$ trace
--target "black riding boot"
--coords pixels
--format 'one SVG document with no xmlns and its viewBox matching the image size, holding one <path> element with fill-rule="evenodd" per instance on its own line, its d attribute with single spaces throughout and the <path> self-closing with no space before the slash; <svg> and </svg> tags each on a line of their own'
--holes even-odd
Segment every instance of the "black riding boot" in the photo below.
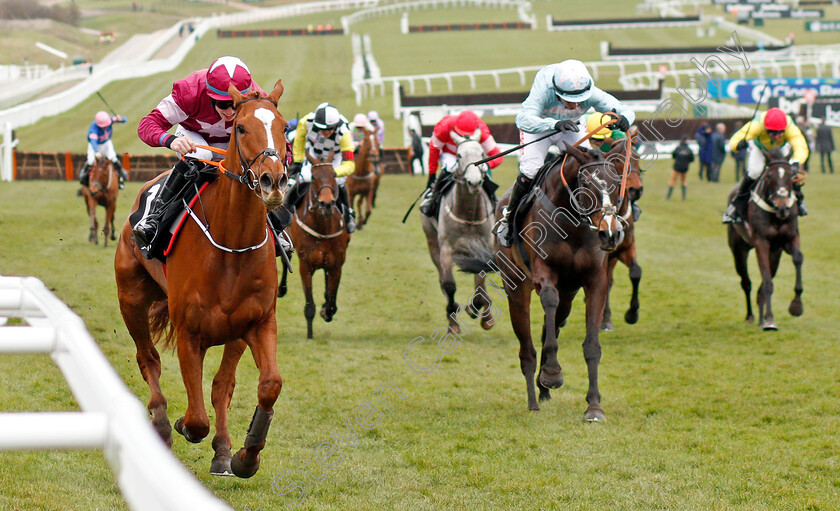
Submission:
<svg viewBox="0 0 840 511">
<path fill-rule="evenodd" d="M 516 211 L 519 203 L 529 190 L 533 180 L 527 178 L 523 175 L 519 174 L 513 186 L 509 203 L 502 211 L 502 217 L 499 221 L 496 231 L 497 237 L 501 245 L 506 248 L 511 246 L 513 239 L 513 230 L 510 224 L 512 213 Z"/>
<path fill-rule="evenodd" d="M 498 189 L 498 185 L 489 178 L 487 175 L 482 182 L 482 188 L 487 194 L 491 201 L 492 205 L 492 209 L 494 212 L 498 201 L 496 194 L 496 190 Z"/>
<path fill-rule="evenodd" d="M 281 251 L 285 252 L 289 259 L 294 251 L 294 247 L 290 237 L 284 230 L 291 224 L 293 216 L 291 210 L 282 205 L 274 210 L 267 211 L 267 221 L 274 234 L 275 242 L 275 247 L 277 250 L 277 256 L 279 257 Z"/>
<path fill-rule="evenodd" d="M 79 180 L 80 184 L 84 186 L 89 186 L 89 173 L 92 168 L 91 164 L 86 163 L 82 169 L 80 173 Z"/>
<path fill-rule="evenodd" d="M 119 175 L 119 189 L 123 189 L 125 185 L 124 184 L 128 178 L 128 174 L 123 168 L 121 164 L 117 159 L 112 162 Z"/>
<path fill-rule="evenodd" d="M 798 183 L 793 183 L 793 191 L 795 196 L 797 200 L 799 216 L 807 216 L 808 214 L 807 209 L 804 202 L 804 196 L 802 192 L 801 185 Z"/>
<path fill-rule="evenodd" d="M 430 175 L 427 187 L 430 191 L 421 203 L 419 209 L 421 213 L 429 217 L 436 218 L 438 214 L 442 184 L 446 180 L 442 179 L 436 179 L 436 175 Z"/>
<path fill-rule="evenodd" d="M 745 175 L 732 202 L 728 207 L 723 216 L 722 222 L 726 224 L 731 223 L 739 223 L 744 221 L 747 216 L 747 208 L 749 201 L 750 193 L 755 182 L 755 180 Z"/>
<path fill-rule="evenodd" d="M 167 206 L 177 198 L 189 181 L 184 175 L 195 163 L 185 160 L 181 160 L 174 167 L 163 183 L 161 188 L 151 205 L 149 212 L 134 226 L 133 231 L 136 242 L 140 247 L 148 246 L 154 239 L 158 230 L 161 218 Z"/>
<path fill-rule="evenodd" d="M 355 212 L 350 205 L 349 194 L 345 186 L 342 183 L 339 187 L 339 198 L 341 202 L 344 216 L 346 233 L 351 234 L 356 230 Z"/>
</svg>

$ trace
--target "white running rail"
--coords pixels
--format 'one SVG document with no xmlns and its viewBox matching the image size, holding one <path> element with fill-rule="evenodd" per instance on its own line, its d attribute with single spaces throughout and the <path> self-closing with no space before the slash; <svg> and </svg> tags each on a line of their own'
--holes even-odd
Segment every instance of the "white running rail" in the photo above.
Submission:
<svg viewBox="0 0 840 511">
<path fill-rule="evenodd" d="M 20 318 L 25 325 L 0 327 L 0 353 L 48 353 L 61 370 L 82 410 L 78 412 L 64 412 L 0 413 L 0 450 L 63 449 L 101 449 L 115 474 L 122 492 L 131 509 L 136 511 L 233 510 L 200 484 L 170 452 L 152 427 L 145 409 L 112 368 L 85 327 L 84 323 L 39 280 L 33 277 L 0 277 L 0 318 Z"/>
</svg>

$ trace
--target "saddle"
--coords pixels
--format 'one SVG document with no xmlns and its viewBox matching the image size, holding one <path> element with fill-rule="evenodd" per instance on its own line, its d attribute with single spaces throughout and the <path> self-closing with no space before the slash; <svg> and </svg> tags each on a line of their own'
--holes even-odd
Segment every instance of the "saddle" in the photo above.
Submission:
<svg viewBox="0 0 840 511">
<path fill-rule="evenodd" d="M 138 247 L 146 259 L 156 259 L 164 263 L 166 262 L 166 256 L 173 248 L 176 237 L 188 214 L 185 204 L 193 208 L 199 197 L 209 184 L 218 178 L 218 173 L 203 171 L 198 173 L 195 181 L 191 181 L 165 208 L 160 220 L 158 232 L 149 247 Z M 142 191 L 137 209 L 130 214 L 129 219 L 132 229 L 142 218 L 154 199 L 150 191 L 154 186 Z"/>
</svg>

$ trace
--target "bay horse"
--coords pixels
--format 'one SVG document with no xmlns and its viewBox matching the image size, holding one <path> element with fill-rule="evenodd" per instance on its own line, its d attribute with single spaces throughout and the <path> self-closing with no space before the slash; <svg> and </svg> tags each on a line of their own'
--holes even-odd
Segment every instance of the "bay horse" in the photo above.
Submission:
<svg viewBox="0 0 840 511">
<path fill-rule="evenodd" d="M 638 291 L 642 275 L 642 269 L 637 261 L 634 231 L 634 222 L 632 211 L 629 207 L 627 211 L 622 217 L 624 221 L 624 239 L 614 250 L 609 253 L 607 271 L 608 289 L 601 329 L 605 331 L 612 331 L 613 327 L 609 297 L 614 280 L 613 276 L 615 267 L 619 261 L 628 267 L 632 289 L 630 305 L 624 316 L 625 321 L 629 324 L 634 324 L 638 321 L 640 304 Z M 643 187 L 638 155 L 631 148 L 631 156 L 629 160 L 629 169 L 626 175 L 627 198 L 633 203 L 641 198 L 643 191 Z M 636 128 L 632 126 L 627 139 L 614 142 L 606 157 L 614 163 L 618 173 L 624 175 L 626 148 L 625 144 L 632 144 L 633 136 L 637 134 Z"/>
<path fill-rule="evenodd" d="M 773 283 L 783 251 L 791 255 L 796 273 L 794 289 L 795 295 L 788 308 L 789 314 L 800 317 L 804 312 L 801 297 L 803 290 L 801 269 L 804 257 L 800 249 L 798 222 L 799 210 L 793 187 L 795 181 L 800 178 L 779 149 L 764 153 L 767 163 L 762 175 L 758 180 L 749 202 L 746 224 L 728 224 L 727 233 L 729 246 L 733 255 L 736 271 L 740 277 L 742 289 L 745 295 L 747 308 L 746 321 L 750 323 L 754 321 L 750 295 L 751 285 L 747 265 L 749 251 L 754 247 L 762 281 L 756 296 L 759 309 L 759 327 L 765 330 L 777 330 L 771 306 Z M 730 193 L 730 203 L 736 192 L 737 188 Z"/>
<path fill-rule="evenodd" d="M 494 223 L 492 202 L 481 186 L 487 177 L 486 171 L 473 164 L 485 156 L 484 150 L 478 140 L 461 136 L 453 132 L 452 136 L 456 146 L 457 167 L 451 174 L 451 179 L 455 183 L 443 193 L 437 218 L 421 215 L 421 224 L 425 235 L 430 256 L 438 271 L 440 287 L 447 299 L 446 312 L 450 328 L 457 333 L 461 330 L 457 317 L 460 308 L 455 299 L 456 285 L 453 273 L 453 254 L 469 254 L 475 245 L 489 251 L 494 237 L 492 232 Z M 475 290 L 465 311 L 473 318 L 481 316 L 481 326 L 486 330 L 492 328 L 495 322 L 489 298 L 485 286 L 485 276 L 477 273 L 474 279 Z"/>
<path fill-rule="evenodd" d="M 374 131 L 364 128 L 364 135 L 358 151 L 354 173 L 348 176 L 346 185 L 349 196 L 349 201 L 359 216 L 356 228 L 361 229 L 369 219 L 371 212 L 375 190 L 378 183 L 379 171 L 381 163 L 379 142 Z"/>
<path fill-rule="evenodd" d="M 581 288 L 585 291 L 586 329 L 583 351 L 588 370 L 587 408 L 583 419 L 592 422 L 605 421 L 605 415 L 601 407 L 598 383 L 598 368 L 601 356 L 599 334 L 608 287 L 606 270 L 608 254 L 621 244 L 624 233 L 622 219 L 629 207 L 622 181 L 613 163 L 604 159 L 600 151 L 584 151 L 567 145 L 564 157 L 555 160 L 538 175 L 534 185 L 534 202 L 528 211 L 515 217 L 520 236 L 510 249 L 502 247 L 495 241 L 495 253 L 477 251 L 469 258 L 459 260 L 459 266 L 470 273 L 497 271 L 501 274 L 509 304 L 509 311 L 514 331 L 520 343 L 519 357 L 522 372 L 525 378 L 529 410 L 539 411 L 534 385 L 536 366 L 536 352 L 531 338 L 530 317 L 531 293 L 536 290 L 544 310 L 541 362 L 537 382 L 540 402 L 550 399 L 550 389 L 561 387 L 564 382 L 561 367 L 557 360 L 559 330 L 568 319 L 574 297 Z M 497 206 L 496 219 L 501 218 L 502 208 L 509 200 L 509 191 Z"/>
<path fill-rule="evenodd" d="M 83 197 L 90 220 L 89 242 L 98 244 L 98 223 L 96 215 L 96 206 L 103 206 L 106 211 L 103 227 L 104 239 L 104 247 L 108 245 L 108 239 L 117 240 L 114 225 L 114 217 L 119 190 L 119 178 L 112 162 L 102 154 L 97 154 L 89 175 L 89 185 L 82 188 Z"/>
<path fill-rule="evenodd" d="M 320 311 L 320 316 L 327 322 L 331 322 L 337 310 L 337 294 L 350 237 L 346 230 L 341 209 L 337 202 L 339 192 L 334 169 L 332 165 L 333 153 L 320 160 L 310 159 L 312 166 L 312 179 L 304 200 L 297 206 L 293 221 L 288 231 L 296 249 L 299 262 L 299 270 L 306 302 L 304 312 L 307 323 L 307 339 L 313 339 L 313 321 L 316 308 L 312 293 L 312 276 L 316 270 L 323 269 L 325 280 L 325 302 Z M 280 287 L 285 290 L 287 274 L 284 270 Z"/>
<path fill-rule="evenodd" d="M 211 400 L 216 414 L 216 431 L 212 444 L 215 454 L 209 471 L 215 475 L 234 475 L 247 478 L 256 473 L 282 383 L 276 362 L 277 328 L 275 317 L 277 280 L 275 252 L 266 223 L 267 210 L 281 205 L 288 183 L 285 161 L 286 146 L 284 133 L 286 122 L 277 109 L 277 102 L 284 90 L 280 79 L 267 98 L 254 91 L 242 96 L 232 85 L 229 90 L 236 112 L 226 157 L 219 165 L 221 176 L 207 186 L 191 215 L 194 221 L 186 220 L 163 266 L 159 261 L 144 259 L 136 245 L 129 222 L 124 225 L 115 256 L 115 269 L 119 302 L 123 319 L 136 345 L 138 366 L 152 393 L 148 405 L 154 427 L 170 447 L 172 438 L 166 400 L 160 388 L 161 360 L 152 338 L 159 339 L 168 324 L 163 349 L 175 345 L 188 400 L 186 414 L 174 423 L 175 430 L 191 442 L 199 442 L 208 435 L 210 427 L 203 396 L 202 375 L 204 357 L 209 347 L 224 345 L 223 357 L 212 384 Z M 258 403 L 242 448 L 231 457 L 231 440 L 228 430 L 228 411 L 234 388 L 236 367 L 247 346 L 250 350 L 260 374 L 257 390 Z M 149 188 L 162 180 L 164 173 L 142 187 Z M 138 208 L 139 196 L 132 208 Z"/>
</svg>

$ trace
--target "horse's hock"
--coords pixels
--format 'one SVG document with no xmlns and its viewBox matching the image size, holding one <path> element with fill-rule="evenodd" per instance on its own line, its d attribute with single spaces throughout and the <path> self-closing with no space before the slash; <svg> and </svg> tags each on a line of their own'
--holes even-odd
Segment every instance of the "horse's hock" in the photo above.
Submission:
<svg viewBox="0 0 840 511">
<path fill-rule="evenodd" d="M 13 175 L 15 180 L 34 180 L 38 179 L 77 180 L 87 157 L 85 153 L 55 152 L 35 152 L 13 151 Z M 144 182 L 173 167 L 178 160 L 177 156 L 172 153 L 137 155 L 123 153 L 120 157 L 121 163 L 125 170 L 129 171 L 129 180 Z M 381 147 L 382 165 L 386 174 L 411 174 L 408 155 L 409 147 Z"/>
</svg>

